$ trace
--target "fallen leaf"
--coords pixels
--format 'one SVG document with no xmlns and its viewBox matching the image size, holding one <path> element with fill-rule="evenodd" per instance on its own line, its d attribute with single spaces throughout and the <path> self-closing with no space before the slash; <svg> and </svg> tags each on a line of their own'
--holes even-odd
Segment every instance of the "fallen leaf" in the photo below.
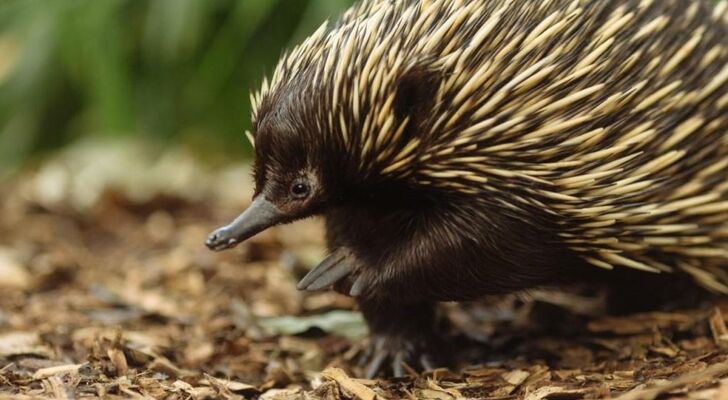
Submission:
<svg viewBox="0 0 728 400">
<path fill-rule="evenodd" d="M 259 319 L 258 323 L 261 327 L 274 334 L 283 335 L 293 335 L 302 333 L 314 328 L 318 328 L 328 333 L 340 335 L 352 339 L 356 339 L 364 337 L 367 332 L 366 325 L 363 318 L 359 312 L 342 311 L 338 310 L 316 315 L 301 317 L 289 316 L 266 318 Z"/>
</svg>

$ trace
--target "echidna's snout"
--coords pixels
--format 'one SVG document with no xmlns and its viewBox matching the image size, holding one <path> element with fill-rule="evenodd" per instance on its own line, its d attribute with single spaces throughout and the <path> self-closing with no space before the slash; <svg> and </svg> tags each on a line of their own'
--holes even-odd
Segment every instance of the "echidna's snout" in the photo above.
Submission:
<svg viewBox="0 0 728 400">
<path fill-rule="evenodd" d="M 208 237 L 206 244 L 209 249 L 216 251 L 226 250 L 234 247 L 240 243 L 270 227 L 278 224 L 283 221 L 285 214 L 279 208 L 269 201 L 261 194 L 255 198 L 251 205 L 231 223 L 212 232 Z"/>
</svg>

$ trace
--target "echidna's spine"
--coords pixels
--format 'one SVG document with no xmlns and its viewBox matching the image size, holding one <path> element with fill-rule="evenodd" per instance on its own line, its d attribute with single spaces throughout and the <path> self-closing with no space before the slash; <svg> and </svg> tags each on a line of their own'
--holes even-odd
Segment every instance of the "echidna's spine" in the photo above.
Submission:
<svg viewBox="0 0 728 400">
<path fill-rule="evenodd" d="M 588 262 L 603 269 L 624 266 L 653 272 L 682 270 L 713 291 L 728 292 L 728 274 L 721 268 L 728 263 L 728 5 L 725 0 L 715 7 L 708 1 L 654 0 L 579 1 L 439 0 L 398 2 L 383 0 L 360 3 L 330 30 L 326 24 L 284 58 L 272 77 L 253 98 L 253 120 L 281 94 L 280 88 L 296 80 L 306 87 L 297 92 L 310 118 L 311 131 L 321 134 L 356 161 L 361 174 L 402 180 L 466 196 L 534 224 L 534 209 L 550 214 L 559 226 L 561 239 Z M 431 96 L 425 113 L 401 113 L 397 101 L 414 77 L 431 86 L 424 91 Z"/>
</svg>

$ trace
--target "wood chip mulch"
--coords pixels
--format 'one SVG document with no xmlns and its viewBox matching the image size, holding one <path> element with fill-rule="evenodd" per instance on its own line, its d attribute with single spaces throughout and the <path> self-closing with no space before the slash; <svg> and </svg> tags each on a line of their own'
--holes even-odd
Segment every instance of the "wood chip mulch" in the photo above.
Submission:
<svg viewBox="0 0 728 400">
<path fill-rule="evenodd" d="M 118 188 L 105 189 L 92 206 L 80 209 L 60 198 L 38 198 L 17 182 L 5 184 L 0 192 L 0 398 L 17 399 L 31 398 L 258 399 L 593 399 L 703 399 L 728 398 L 728 301 L 677 312 L 656 312 L 618 317 L 580 317 L 544 297 L 510 299 L 495 307 L 474 305 L 446 307 L 455 322 L 475 327 L 485 341 L 481 362 L 454 371 L 443 369 L 387 380 L 362 380 L 357 358 L 362 348 L 364 325 L 351 299 L 331 293 L 303 294 L 295 290 L 295 282 L 323 255 L 320 223 L 310 221 L 267 232 L 233 251 L 214 255 L 202 245 L 208 231 L 240 210 L 211 198 L 161 194 L 135 200 Z M 535 318 L 547 308 L 548 319 Z M 575 297 L 565 303 L 579 303 Z"/>
</svg>

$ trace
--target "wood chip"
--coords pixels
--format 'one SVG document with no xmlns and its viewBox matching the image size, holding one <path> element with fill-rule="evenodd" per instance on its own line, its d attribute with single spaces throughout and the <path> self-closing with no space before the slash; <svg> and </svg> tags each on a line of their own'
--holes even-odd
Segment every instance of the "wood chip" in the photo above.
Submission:
<svg viewBox="0 0 728 400">
<path fill-rule="evenodd" d="M 30 285 L 31 279 L 30 275 L 18 260 L 15 254 L 11 249 L 0 247 L 0 278 L 0 288 L 27 289 Z"/>
<path fill-rule="evenodd" d="M 324 370 L 321 375 L 326 378 L 336 381 L 342 389 L 361 400 L 373 400 L 377 398 L 376 393 L 371 389 L 361 383 L 357 380 L 349 377 L 344 371 L 338 368 L 329 368 Z"/>
<path fill-rule="evenodd" d="M 582 394 L 587 392 L 583 389 L 569 389 L 561 387 L 557 387 L 545 386 L 547 387 L 542 387 L 534 391 L 527 394 L 523 397 L 523 400 L 538 400 L 562 398 L 567 399 L 580 398 Z"/>
<path fill-rule="evenodd" d="M 710 324 L 711 330 L 715 344 L 720 347 L 724 348 L 728 347 L 728 329 L 725 322 L 720 309 L 716 307 L 710 318 Z"/>
<path fill-rule="evenodd" d="M 691 324 L 696 320 L 695 316 L 678 313 L 653 312 L 649 313 L 637 314 L 625 317 L 609 317 L 589 322 L 587 326 L 591 332 L 600 333 L 612 333 L 622 335 L 636 334 L 652 332 L 656 328 L 663 329 L 683 325 Z"/>
<path fill-rule="evenodd" d="M 346 332 L 352 327 L 360 331 L 366 328 L 354 300 L 331 291 L 312 294 L 296 292 L 294 283 L 326 254 L 322 220 L 277 227 L 242 244 L 234 252 L 210 253 L 202 243 L 210 230 L 241 210 L 254 189 L 239 180 L 250 171 L 245 166 L 210 168 L 187 159 L 179 165 L 179 152 L 143 162 L 145 146 L 130 146 L 126 157 L 108 156 L 122 148 L 117 143 L 73 152 L 50 168 L 65 175 L 54 173 L 18 172 L 17 183 L 0 184 L 0 275 L 7 279 L 0 283 L 0 400 L 34 398 L 122 398 L 306 400 L 418 399 L 431 400 L 478 399 L 587 399 L 624 397 L 629 400 L 678 397 L 687 400 L 728 398 L 728 330 L 723 312 L 728 312 L 728 297 L 672 312 L 654 312 L 608 316 L 600 313 L 604 294 L 587 287 L 567 287 L 544 297 L 537 294 L 502 296 L 473 303 L 442 305 L 441 313 L 453 322 L 446 333 L 471 335 L 489 343 L 481 348 L 472 343 L 454 366 L 396 379 L 356 379 L 357 361 L 367 346 Z M 92 203 L 65 197 L 88 193 L 89 185 L 105 179 L 94 174 L 116 172 L 139 191 L 131 196 L 125 189 L 131 186 L 93 187 Z M 158 192 L 145 175 L 158 175 L 164 184 L 178 182 L 179 172 L 189 176 L 209 170 L 201 178 L 186 182 L 179 190 Z M 67 182 L 51 203 L 26 188 L 37 186 L 38 178 L 52 183 Z M 322 324 L 321 316 L 344 313 L 346 317 Z M 98 159 L 108 159 L 114 170 L 98 167 Z M 289 322 L 316 322 L 294 329 Z M 287 322 L 270 330 L 270 321 Z M 576 297 L 562 292 L 573 290 Z M 335 367 L 318 374 L 326 366 Z"/>
<path fill-rule="evenodd" d="M 229 391 L 237 393 L 244 392 L 249 392 L 253 393 L 259 391 L 256 386 L 240 382 L 217 378 L 213 377 L 208 374 L 204 374 L 205 379 L 201 380 L 200 383 L 212 386 L 218 388 L 224 388 Z"/>
<path fill-rule="evenodd" d="M 638 388 L 624 394 L 616 398 L 616 400 L 652 400 L 660 395 L 688 384 L 706 381 L 722 375 L 728 374 L 728 362 L 713 365 L 705 369 L 686 374 L 673 380 L 666 380 L 647 388 Z"/>
<path fill-rule="evenodd" d="M 87 364 L 66 364 L 68 365 L 63 365 L 45 368 L 40 369 L 36 371 L 33 375 L 33 379 L 40 380 L 48 378 L 54 376 L 58 375 L 71 374 L 77 374 L 82 367 Z"/>
<path fill-rule="evenodd" d="M 522 370 L 514 370 L 503 374 L 501 377 L 507 382 L 513 385 L 517 386 L 524 382 L 531 374 L 529 372 Z"/>
<path fill-rule="evenodd" d="M 109 358 L 116 368 L 117 375 L 125 375 L 128 371 L 128 366 L 126 358 L 123 351 L 120 348 L 114 347 L 107 349 L 107 354 Z"/>
</svg>

